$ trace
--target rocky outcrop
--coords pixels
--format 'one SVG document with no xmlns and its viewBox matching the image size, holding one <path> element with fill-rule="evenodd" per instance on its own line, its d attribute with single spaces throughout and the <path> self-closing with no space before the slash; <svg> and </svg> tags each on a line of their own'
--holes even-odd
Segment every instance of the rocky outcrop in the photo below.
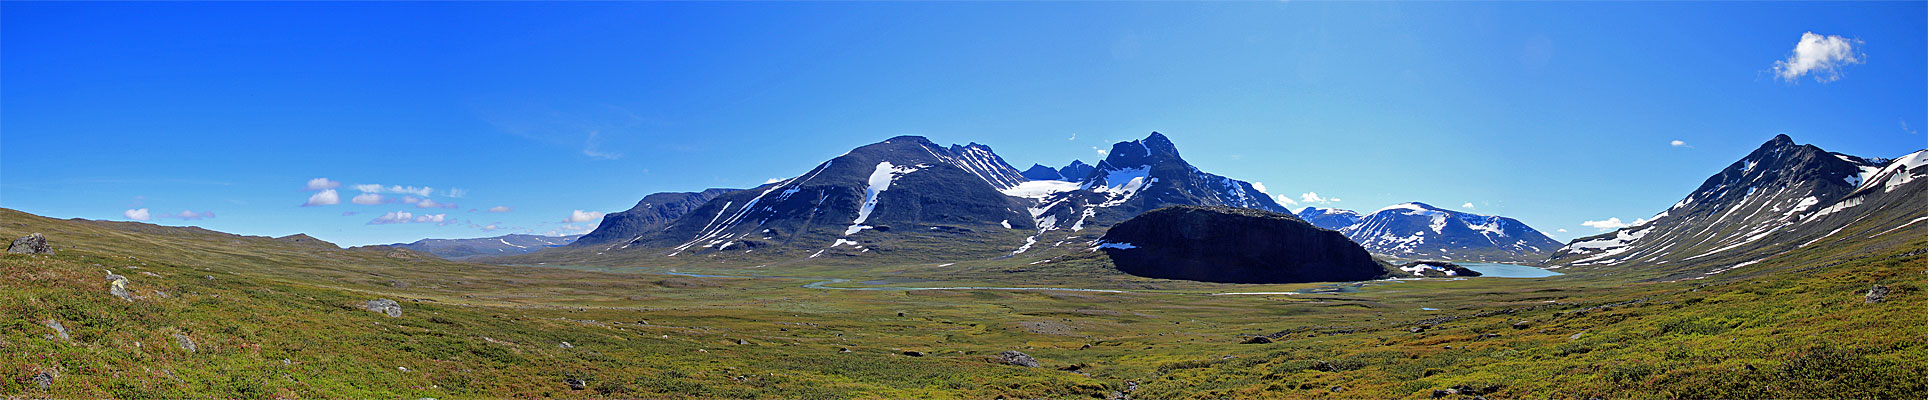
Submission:
<svg viewBox="0 0 1928 400">
<path fill-rule="evenodd" d="M 1103 250 L 1121 271 L 1134 275 L 1157 278 L 1236 283 L 1285 283 L 1371 280 L 1388 276 L 1390 272 L 1364 249 L 1340 233 L 1319 228 L 1286 214 L 1245 208 L 1188 206 L 1172 206 L 1151 211 L 1120 223 L 1110 229 L 1093 250 Z"/>
<path fill-rule="evenodd" d="M 400 305 L 395 301 L 387 299 L 368 300 L 364 305 L 365 310 L 384 314 L 390 317 L 400 317 L 402 313 Z"/>
<path fill-rule="evenodd" d="M 43 325 L 55 331 L 55 335 L 50 335 L 56 337 L 62 341 L 67 341 L 72 339 L 67 328 L 62 323 L 57 320 L 51 319 L 43 321 Z"/>
<path fill-rule="evenodd" d="M 1042 366 L 1036 359 L 1022 352 L 1016 351 L 1004 351 L 998 355 L 998 361 L 1003 364 L 1033 368 Z"/>
<path fill-rule="evenodd" d="M 130 292 L 127 287 L 130 282 L 126 277 L 111 273 L 106 274 L 109 282 L 109 293 L 126 301 L 133 302 L 136 298 Z"/>
<path fill-rule="evenodd" d="M 1864 304 L 1875 304 L 1883 302 L 1885 300 L 1885 296 L 1889 294 L 1890 290 L 1887 286 L 1881 285 L 1875 285 L 1864 295 Z"/>
<path fill-rule="evenodd" d="M 33 233 L 20 238 L 12 242 L 7 251 L 8 253 L 21 254 L 45 254 L 49 255 L 53 254 L 53 250 L 47 243 L 45 236 L 40 233 Z"/>
</svg>

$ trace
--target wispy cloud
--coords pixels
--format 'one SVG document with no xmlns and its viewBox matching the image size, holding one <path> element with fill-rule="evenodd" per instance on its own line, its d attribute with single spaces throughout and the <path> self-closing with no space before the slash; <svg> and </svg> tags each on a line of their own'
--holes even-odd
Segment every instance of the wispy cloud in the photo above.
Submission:
<svg viewBox="0 0 1928 400">
<path fill-rule="evenodd" d="M 467 189 L 455 188 L 451 188 L 446 191 L 445 196 L 452 198 L 464 198 L 468 193 Z"/>
<path fill-rule="evenodd" d="M 148 208 L 141 208 L 137 209 L 131 209 L 124 211 L 123 215 L 129 219 L 141 221 L 146 221 L 151 220 L 150 214 Z"/>
<path fill-rule="evenodd" d="M 363 193 L 352 197 L 351 202 L 355 204 L 366 205 L 373 205 L 382 204 L 386 201 L 380 194 L 370 193 Z"/>
<path fill-rule="evenodd" d="M 1321 196 L 1315 192 L 1308 192 L 1300 195 L 1300 200 L 1305 203 L 1312 204 L 1323 204 L 1333 202 L 1340 202 L 1341 199 L 1334 197 L 1325 197 Z"/>
<path fill-rule="evenodd" d="M 575 210 L 562 222 L 569 223 L 574 223 L 598 221 L 605 215 L 603 212 L 591 211 Z"/>
<path fill-rule="evenodd" d="M 199 212 L 188 210 L 184 210 L 178 213 L 168 214 L 152 214 L 148 208 L 126 209 L 122 215 L 130 220 L 147 221 L 158 219 L 203 220 L 216 217 L 214 213 L 210 211 L 205 211 Z"/>
<path fill-rule="evenodd" d="M 327 189 L 316 193 L 309 198 L 302 206 L 306 207 L 332 205 L 339 204 L 339 196 L 336 190 L 332 189 Z"/>
<path fill-rule="evenodd" d="M 1864 63 L 1862 54 L 1858 54 L 1854 48 L 1861 41 L 1832 35 L 1822 35 L 1811 32 L 1805 32 L 1787 59 L 1775 62 L 1774 69 L 1779 79 L 1792 82 L 1803 76 L 1812 75 L 1817 82 L 1831 82 L 1841 79 L 1841 69 L 1847 65 Z"/>
<path fill-rule="evenodd" d="M 1676 147 L 1687 147 L 1691 148 L 1692 146 L 1687 145 L 1687 143 L 1681 140 L 1673 140 L 1669 142 L 1669 146 Z"/>
<path fill-rule="evenodd" d="M 438 203 L 431 199 L 420 199 L 419 201 L 412 203 L 419 208 L 457 208 L 458 204 L 448 203 Z"/>
<path fill-rule="evenodd" d="M 168 216 L 170 217 L 185 220 L 199 220 L 203 219 L 214 218 L 215 216 L 213 212 L 206 211 L 200 212 L 196 212 L 188 210 L 183 210 L 182 212 Z"/>
<path fill-rule="evenodd" d="M 1298 202 L 1283 194 L 1273 196 L 1277 202 L 1287 206 L 1294 206 L 1298 205 Z"/>
<path fill-rule="evenodd" d="M 507 206 L 496 206 L 486 210 L 493 213 L 503 213 L 512 211 L 512 208 Z"/>
<path fill-rule="evenodd" d="M 387 213 L 368 222 L 367 225 L 397 224 L 406 223 L 433 223 L 445 225 L 449 222 L 445 214 L 432 214 L 416 215 L 406 211 L 396 211 Z"/>
<path fill-rule="evenodd" d="M 385 186 L 378 184 L 358 184 L 354 186 L 355 190 L 366 193 L 378 193 L 401 194 L 411 195 L 423 197 L 429 197 L 433 192 L 432 187 L 422 186 L 424 187 L 395 185 Z"/>
<path fill-rule="evenodd" d="M 1463 204 L 1462 203 L 1461 208 L 1466 209 L 1474 209 L 1476 208 L 1474 203 L 1471 202 L 1467 202 Z"/>
</svg>

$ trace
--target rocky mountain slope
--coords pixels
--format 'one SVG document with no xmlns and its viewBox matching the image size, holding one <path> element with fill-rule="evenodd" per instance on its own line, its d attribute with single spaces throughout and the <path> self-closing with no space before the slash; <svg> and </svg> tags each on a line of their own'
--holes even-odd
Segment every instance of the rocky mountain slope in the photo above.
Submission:
<svg viewBox="0 0 1928 400">
<path fill-rule="evenodd" d="M 1666 278 L 1690 278 L 1721 273 L 1745 267 L 1789 250 L 1857 235 L 1878 236 L 1921 229 L 1928 220 L 1928 166 L 1928 153 L 1916 152 L 1894 160 L 1872 159 L 1827 152 L 1813 145 L 1799 145 L 1786 135 L 1779 135 L 1711 177 L 1690 194 L 1666 210 L 1624 229 L 1574 240 L 1554 253 L 1546 263 L 1553 268 L 1633 268 L 1669 272 Z"/>
<path fill-rule="evenodd" d="M 1357 244 L 1337 232 L 1319 228 L 1286 214 L 1245 208 L 1185 206 L 1180 205 L 1153 210 L 1120 223 L 1110 229 L 1092 250 L 1103 250 L 1122 272 L 1145 277 L 1236 283 L 1289 283 L 1369 280 L 1390 276 L 1388 269 Z"/>
<path fill-rule="evenodd" d="M 1335 208 L 1306 207 L 1294 215 L 1299 218 L 1322 228 L 1333 230 L 1340 230 L 1358 223 L 1365 217 L 1355 211 Z"/>
<path fill-rule="evenodd" d="M 657 231 L 696 208 L 719 196 L 739 189 L 712 188 L 699 192 L 675 192 L 657 193 L 646 196 L 630 209 L 605 215 L 600 224 L 591 232 L 583 236 L 571 244 L 581 246 L 621 241 L 634 240 L 646 234 Z"/>
<path fill-rule="evenodd" d="M 450 260 L 464 260 L 478 257 L 523 254 L 547 248 L 567 245 L 578 240 L 583 235 L 555 236 L 546 236 L 519 234 L 510 234 L 496 237 L 457 239 L 424 239 L 409 243 L 400 243 L 387 245 L 391 247 L 419 251 Z"/>
<path fill-rule="evenodd" d="M 1331 224 L 1356 217 L 1357 222 L 1338 228 L 1342 233 L 1374 253 L 1399 258 L 1471 261 L 1512 262 L 1537 262 L 1562 244 L 1517 220 L 1508 217 L 1480 215 L 1444 209 L 1417 202 L 1410 202 L 1383 208 L 1363 217 L 1346 210 L 1308 209 L 1301 214 Z"/>
<path fill-rule="evenodd" d="M 1035 164 L 1021 174 L 1029 180 L 1050 180 L 1078 182 L 1089 176 L 1095 168 L 1078 160 L 1074 160 L 1067 166 L 1055 169 L 1039 164 Z"/>
</svg>

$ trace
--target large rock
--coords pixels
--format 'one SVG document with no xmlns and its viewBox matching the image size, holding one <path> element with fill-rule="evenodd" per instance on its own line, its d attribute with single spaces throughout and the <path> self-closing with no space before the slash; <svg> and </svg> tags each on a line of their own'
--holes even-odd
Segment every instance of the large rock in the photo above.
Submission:
<svg viewBox="0 0 1928 400">
<path fill-rule="evenodd" d="M 1040 367 L 1041 364 L 1034 358 L 1022 352 L 1016 351 L 1004 351 L 998 355 L 999 362 L 1010 365 L 1034 368 Z"/>
<path fill-rule="evenodd" d="M 20 238 L 12 242 L 7 251 L 8 253 L 23 254 L 53 254 L 52 248 L 48 245 L 45 237 L 40 233 L 33 233 Z"/>
<path fill-rule="evenodd" d="M 378 299 L 367 301 L 364 306 L 366 310 L 384 314 L 390 317 L 400 317 L 402 313 L 400 305 L 395 301 L 388 299 Z"/>
<path fill-rule="evenodd" d="M 132 302 L 136 299 L 127 288 L 127 285 L 132 282 L 125 277 L 110 272 L 107 276 L 110 285 L 109 290 L 111 294 L 124 300 Z"/>
<path fill-rule="evenodd" d="M 1286 283 L 1372 280 L 1389 276 L 1389 271 L 1360 246 L 1338 232 L 1319 228 L 1286 214 L 1245 208 L 1188 206 L 1172 206 L 1151 211 L 1117 224 L 1106 233 L 1097 248 L 1106 252 L 1122 272 L 1145 277 L 1236 283 Z"/>
</svg>

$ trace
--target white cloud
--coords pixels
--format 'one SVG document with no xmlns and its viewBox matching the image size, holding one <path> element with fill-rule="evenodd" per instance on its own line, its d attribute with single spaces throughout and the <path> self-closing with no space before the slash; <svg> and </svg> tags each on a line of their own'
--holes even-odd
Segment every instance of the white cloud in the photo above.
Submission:
<svg viewBox="0 0 1928 400">
<path fill-rule="evenodd" d="M 339 196 L 336 190 L 332 189 L 327 189 L 316 193 L 309 198 L 302 206 L 319 206 L 339 204 Z"/>
<path fill-rule="evenodd" d="M 492 224 L 484 226 L 476 225 L 472 225 L 470 226 L 476 228 L 486 232 L 493 231 L 501 228 L 496 224 Z"/>
<path fill-rule="evenodd" d="M 1686 147 L 1686 143 L 1684 141 L 1680 140 L 1672 140 L 1669 144 L 1674 147 Z"/>
<path fill-rule="evenodd" d="M 1302 202 L 1310 204 L 1320 204 L 1332 202 L 1340 202 L 1341 199 L 1334 197 L 1323 197 L 1314 192 L 1309 192 L 1301 194 L 1300 199 Z"/>
<path fill-rule="evenodd" d="M 382 216 L 376 218 L 367 223 L 370 225 L 385 224 L 404 223 L 408 222 L 413 218 L 413 214 L 405 211 L 389 212 Z"/>
<path fill-rule="evenodd" d="M 410 196 L 404 196 L 403 202 L 407 204 L 416 204 L 424 200 L 418 197 Z"/>
<path fill-rule="evenodd" d="M 1108 155 L 1108 150 L 1104 149 L 1094 146 L 1093 149 L 1097 154 L 1101 156 L 1105 156 Z"/>
<path fill-rule="evenodd" d="M 562 227 L 548 232 L 545 236 L 556 236 L 571 235 L 586 234 L 594 230 L 595 225 L 586 226 L 580 225 L 566 225 Z"/>
<path fill-rule="evenodd" d="M 1564 233 L 1568 232 L 1569 231 L 1563 228 L 1559 228 L 1561 229 L 1557 229 L 1557 232 Z"/>
<path fill-rule="evenodd" d="M 456 188 L 451 188 L 446 192 L 446 196 L 452 198 L 462 198 L 466 196 L 468 192 L 464 189 Z"/>
<path fill-rule="evenodd" d="M 353 197 L 350 201 L 355 204 L 366 205 L 372 205 L 381 204 L 385 201 L 381 195 L 372 193 L 364 193 Z"/>
<path fill-rule="evenodd" d="M 1475 204 L 1470 202 L 1467 202 L 1463 204 L 1462 203 L 1461 208 L 1468 209 L 1475 209 Z"/>
<path fill-rule="evenodd" d="M 1285 195 L 1282 194 L 1273 196 L 1277 202 L 1283 205 L 1290 206 L 1295 206 L 1299 203 Z"/>
<path fill-rule="evenodd" d="M 1265 186 L 1262 182 L 1255 182 L 1257 181 L 1251 183 L 1254 188 L 1255 189 L 1262 193 L 1269 194 Z"/>
<path fill-rule="evenodd" d="M 431 199 L 420 199 L 419 201 L 414 203 L 416 207 L 421 208 L 457 208 L 458 204 L 448 203 L 440 203 L 436 202 Z"/>
<path fill-rule="evenodd" d="M 1841 79 L 1841 68 L 1847 65 L 1863 63 L 1862 55 L 1855 52 L 1853 46 L 1862 42 L 1833 35 L 1821 35 L 1810 32 L 1805 32 L 1787 59 L 1775 62 L 1774 69 L 1780 79 L 1791 82 L 1805 75 L 1813 75 L 1816 81 L 1825 83 Z"/>
<path fill-rule="evenodd" d="M 765 181 L 764 184 L 769 184 L 781 182 L 785 179 L 783 178 L 771 178 Z"/>
<path fill-rule="evenodd" d="M 1074 131 L 1074 134 L 1073 132 L 1068 140 L 1069 141 L 1075 141 L 1077 135 Z"/>
<path fill-rule="evenodd" d="M 1581 225 L 1595 228 L 1603 231 L 1613 229 L 1625 228 L 1632 225 L 1623 222 L 1616 217 L 1605 220 L 1593 221 L 1584 221 Z"/>
<path fill-rule="evenodd" d="M 505 206 L 496 206 L 488 209 L 489 212 L 496 213 L 511 212 L 512 208 Z"/>
<path fill-rule="evenodd" d="M 129 219 L 141 221 L 151 220 L 149 210 L 145 208 L 141 208 L 139 209 L 130 209 L 123 212 L 124 216 Z"/>
<path fill-rule="evenodd" d="M 1918 134 L 1918 130 L 1910 128 L 1910 127 L 1905 120 L 1900 120 L 1900 125 L 1902 130 L 1907 133 L 1911 135 Z"/>
<path fill-rule="evenodd" d="M 318 190 L 334 189 L 340 186 L 340 183 L 326 178 L 314 178 L 307 182 L 306 189 L 311 191 Z"/>
<path fill-rule="evenodd" d="M 413 220 L 413 222 L 420 223 L 443 223 L 446 219 L 446 214 L 432 214 L 430 215 L 424 215 L 416 216 Z"/>
<path fill-rule="evenodd" d="M 591 211 L 586 212 L 581 210 L 574 210 L 570 216 L 563 221 L 567 223 L 575 223 L 595 221 L 599 221 L 605 214 L 601 212 Z"/>
</svg>

